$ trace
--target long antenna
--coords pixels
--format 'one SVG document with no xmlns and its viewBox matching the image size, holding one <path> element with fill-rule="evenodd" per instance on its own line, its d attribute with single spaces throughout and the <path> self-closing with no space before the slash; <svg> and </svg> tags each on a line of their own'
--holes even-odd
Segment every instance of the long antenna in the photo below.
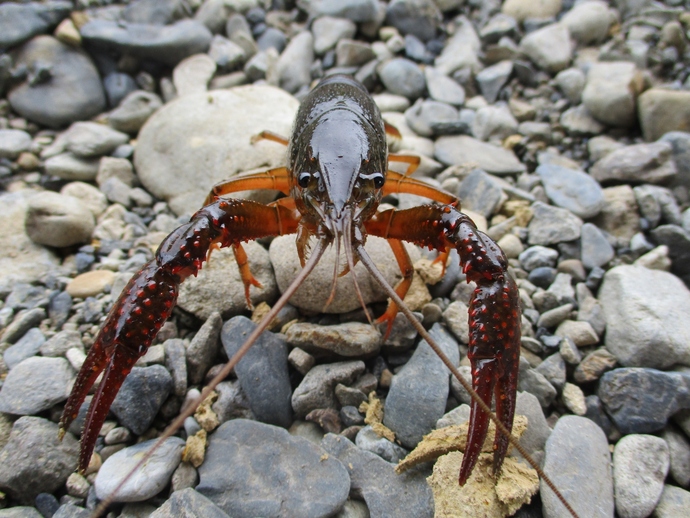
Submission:
<svg viewBox="0 0 690 518">
<path fill-rule="evenodd" d="M 433 339 L 424 327 L 414 316 L 412 312 L 391 286 L 387 282 L 362 245 L 358 244 L 355 249 L 361 261 L 374 278 L 384 290 L 432 349 L 478 405 L 482 411 L 486 412 L 499 430 L 519 452 L 536 471 L 574 518 L 579 518 L 577 514 L 572 508 L 550 479 L 537 463 L 492 411 L 460 373 L 457 368 Z"/>
<path fill-rule="evenodd" d="M 264 317 L 244 343 L 223 368 L 202 391 L 199 397 L 199 401 L 204 401 L 215 387 L 229 375 L 232 370 L 248 351 L 258 338 L 265 331 L 276 316 L 313 270 L 323 254 L 330 239 L 326 237 L 319 240 L 309 259 L 297 276 L 271 309 Z M 146 453 L 143 457 L 122 480 L 108 497 L 101 501 L 92 514 L 92 518 L 99 518 L 114 500 L 117 493 L 131 477 L 152 455 L 162 445 L 165 440 L 173 435 L 184 424 L 184 420 L 196 411 L 197 404 L 190 404 L 180 414 L 164 431 L 162 435 L 158 440 Z"/>
</svg>

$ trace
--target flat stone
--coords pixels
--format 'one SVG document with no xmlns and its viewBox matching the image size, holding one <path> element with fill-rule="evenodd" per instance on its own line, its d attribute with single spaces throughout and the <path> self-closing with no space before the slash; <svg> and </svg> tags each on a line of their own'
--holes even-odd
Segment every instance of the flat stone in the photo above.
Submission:
<svg viewBox="0 0 690 518">
<path fill-rule="evenodd" d="M 47 32 L 51 28 L 56 26 L 59 22 L 70 14 L 72 7 L 71 2 L 59 1 L 50 1 L 43 4 L 24 4 L 6 3 L 0 7 L 1 33 L 0 40 L 0 46 L 4 48 L 12 47 L 27 40 L 36 35 Z"/>
<path fill-rule="evenodd" d="M 204 464 L 199 468 L 200 482 L 196 490 L 233 517 L 298 517 L 305 516 L 324 517 L 334 515 L 344 504 L 350 489 L 350 483 L 346 468 L 335 457 L 326 455 L 323 449 L 304 438 L 292 436 L 283 429 L 243 419 L 236 419 L 223 424 L 210 436 Z"/>
<path fill-rule="evenodd" d="M 24 360 L 11 369 L 4 381 L 0 396 L 0 411 L 16 415 L 31 415 L 39 413 L 50 408 L 54 405 L 66 400 L 74 378 L 74 374 L 67 361 L 63 358 L 47 358 L 34 356 Z"/>
<path fill-rule="evenodd" d="M 321 354 L 332 352 L 340 356 L 366 356 L 378 352 L 381 344 L 381 336 L 377 329 L 368 324 L 350 322 L 337 325 L 327 326 L 305 323 L 296 323 L 289 327 L 286 334 L 288 343 L 294 347 L 298 347 L 310 353 Z"/>
<path fill-rule="evenodd" d="M 637 104 L 640 124 L 646 141 L 652 141 L 656 140 L 666 133 L 673 131 L 690 131 L 690 92 L 681 90 L 667 90 L 656 88 L 651 88 L 639 96 Z"/>
<path fill-rule="evenodd" d="M 329 50 L 333 49 L 339 40 L 352 38 L 356 35 L 357 25 L 352 21 L 345 18 L 339 18 L 328 16 L 322 16 L 314 20 L 311 28 L 314 38 L 314 52 L 320 57 Z"/>
<path fill-rule="evenodd" d="M 555 73 L 568 67 L 572 58 L 572 51 L 569 32 L 566 26 L 560 23 L 554 23 L 530 33 L 523 37 L 520 43 L 520 48 L 529 58 L 535 65 L 549 72 Z"/>
<path fill-rule="evenodd" d="M 589 69 L 587 76 L 587 81 L 582 96 L 583 103 L 595 119 L 604 124 L 611 126 L 629 128 L 636 120 L 636 98 L 640 79 L 634 63 L 628 62 L 608 62 L 593 63 Z"/>
<path fill-rule="evenodd" d="M 599 228 L 620 239 L 624 242 L 629 243 L 630 239 L 640 230 L 640 218 L 634 192 L 630 185 L 620 185 L 603 189 L 605 204 L 601 211 L 591 222 Z"/>
<path fill-rule="evenodd" d="M 437 139 L 434 146 L 434 157 L 445 165 L 459 165 L 474 164 L 479 168 L 490 174 L 512 174 L 524 172 L 526 168 L 511 151 L 479 140 L 468 136 L 444 136 Z"/>
<path fill-rule="evenodd" d="M 597 227 L 590 223 L 586 223 L 582 226 L 581 237 L 581 255 L 583 266 L 588 269 L 603 266 L 613 259 L 615 255 L 615 251 L 607 239 Z"/>
<path fill-rule="evenodd" d="M 4 158 L 15 159 L 23 152 L 27 151 L 31 145 L 32 141 L 31 137 L 26 131 L 11 129 L 2 129 L 0 132 L 0 157 Z"/>
<path fill-rule="evenodd" d="M 524 0 L 507 0 L 503 5 L 501 9 L 503 13 L 513 17 L 519 22 L 523 22 L 527 19 L 532 18 L 547 18 L 554 17 L 562 10 L 562 4 L 561 0 L 540 0 L 536 1 Z"/>
<path fill-rule="evenodd" d="M 434 61 L 434 66 L 442 73 L 446 75 L 451 75 L 457 70 L 466 68 L 470 69 L 475 73 L 482 69 L 478 54 L 481 49 L 481 42 L 472 22 L 463 15 L 457 17 L 453 22 L 455 26 L 455 33 L 446 42 L 441 53 Z"/>
<path fill-rule="evenodd" d="M 153 513 L 149 515 L 149 518 L 165 518 L 173 516 L 188 517 L 229 518 L 228 514 L 210 500 L 190 487 L 173 492 L 169 499 Z"/>
<path fill-rule="evenodd" d="M 678 173 L 672 158 L 672 146 L 665 142 L 655 142 L 656 143 L 630 145 L 611 152 L 594 164 L 591 169 L 591 175 L 598 181 L 603 183 L 608 181 L 627 182 L 664 183 L 671 179 Z"/>
<path fill-rule="evenodd" d="M 337 401 L 334 390 L 339 383 L 350 385 L 364 370 L 366 365 L 361 361 L 351 361 L 319 365 L 315 366 L 307 373 L 299 385 L 294 391 L 292 397 L 292 406 L 295 413 L 298 417 L 303 417 L 313 410 L 325 408 L 337 408 Z"/>
<path fill-rule="evenodd" d="M 552 164 L 545 164 L 537 167 L 536 172 L 540 177 L 547 195 L 551 201 L 559 207 L 567 209 L 580 218 L 587 219 L 597 215 L 604 206 L 604 198 L 602 189 L 596 180 L 589 175 L 582 171 L 570 169 Z"/>
<path fill-rule="evenodd" d="M 86 272 L 77 276 L 69 282 L 66 288 L 67 293 L 73 297 L 83 298 L 92 297 L 104 292 L 105 286 L 112 286 L 115 278 L 115 273 L 108 270 L 93 270 L 95 271 Z"/>
<path fill-rule="evenodd" d="M 683 515 L 690 505 L 690 491 L 685 490 L 665 483 L 662 494 L 653 514 L 654 518 L 674 518 Z"/>
<path fill-rule="evenodd" d="M 528 229 L 529 234 L 528 241 L 529 245 L 548 245 L 573 240 L 579 238 L 581 234 L 582 220 L 567 210 L 547 205 L 541 202 L 537 202 L 532 205 L 534 216 L 529 224 Z"/>
</svg>

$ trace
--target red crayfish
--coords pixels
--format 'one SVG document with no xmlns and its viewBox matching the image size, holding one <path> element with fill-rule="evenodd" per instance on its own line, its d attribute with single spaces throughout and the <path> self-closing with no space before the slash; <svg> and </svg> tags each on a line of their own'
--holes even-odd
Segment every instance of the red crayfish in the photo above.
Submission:
<svg viewBox="0 0 690 518">
<path fill-rule="evenodd" d="M 268 236 L 297 233 L 296 245 L 303 269 L 240 351 L 240 357 L 309 274 L 328 245 L 343 246 L 349 271 L 360 261 L 392 297 L 387 309 L 379 319 L 390 329 L 397 311 L 403 311 L 428 341 L 433 342 L 402 301 L 412 282 L 413 266 L 402 241 L 438 250 L 444 260 L 452 249 L 457 249 L 467 280 L 477 283 L 469 308 L 469 353 L 475 397 L 472 402 L 468 445 L 458 480 L 463 485 L 473 470 L 488 429 L 491 400 L 503 433 L 496 435 L 494 446 L 494 473 L 498 473 L 505 458 L 514 416 L 519 363 L 521 318 L 518 289 L 507 269 L 507 259 L 494 241 L 478 229 L 468 216 L 459 211 L 459 199 L 410 176 L 420 162 L 417 157 L 389 154 L 385 135 L 398 132 L 383 122 L 379 110 L 362 85 L 344 75 L 325 78 L 301 103 L 289 141 L 267 132 L 261 136 L 288 145 L 288 166 L 232 179 L 214 186 L 205 206 L 163 241 L 154 257 L 130 281 L 111 310 L 80 371 L 60 422 L 61 434 L 70 426 L 97 377 L 104 373 L 86 415 L 78 468 L 82 473 L 88 466 L 99 432 L 114 399 L 127 374 L 145 352 L 175 306 L 179 286 L 188 276 L 197 274 L 213 247 L 233 247 L 248 299 L 250 286 L 256 284 L 241 243 Z M 389 242 L 403 275 L 395 290 L 388 286 L 363 247 L 368 234 L 381 237 Z M 425 197 L 436 203 L 403 210 L 377 210 L 384 195 L 408 193 Z M 255 189 L 275 189 L 286 196 L 268 204 L 242 199 L 224 198 L 230 193 Z M 401 174 L 388 170 L 388 160 L 408 163 L 407 173 Z"/>
</svg>

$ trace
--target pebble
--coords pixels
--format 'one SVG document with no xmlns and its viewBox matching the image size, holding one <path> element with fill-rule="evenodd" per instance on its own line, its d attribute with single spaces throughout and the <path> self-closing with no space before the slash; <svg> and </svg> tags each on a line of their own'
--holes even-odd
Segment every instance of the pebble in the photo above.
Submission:
<svg viewBox="0 0 690 518">
<path fill-rule="evenodd" d="M 463 209 L 469 210 L 478 213 L 487 218 L 491 217 L 500 207 L 506 198 L 500 185 L 492 176 L 479 169 L 474 169 L 461 183 L 458 195 L 462 201 Z"/>
<path fill-rule="evenodd" d="M 100 192 L 97 188 L 90 184 L 83 182 L 70 182 L 60 190 L 60 194 L 64 196 L 70 196 L 77 199 L 87 208 L 92 212 L 94 218 L 98 218 L 108 207 L 107 199 L 104 194 Z"/>
<path fill-rule="evenodd" d="M 163 103 L 159 96 L 154 93 L 141 90 L 136 90 L 127 94 L 118 105 L 108 116 L 108 122 L 112 127 L 120 132 L 131 134 L 135 134 L 140 130 L 151 115 L 161 108 Z"/>
<path fill-rule="evenodd" d="M 649 516 L 653 511 L 663 491 L 665 479 L 669 469 L 670 460 L 669 449 L 665 441 L 661 438 L 649 435 L 626 435 L 616 445 L 613 456 L 613 473 L 615 493 L 616 511 L 621 518 L 630 518 L 642 516 Z"/>
<path fill-rule="evenodd" d="M 690 396 L 687 390 L 687 375 L 675 372 L 665 372 L 647 368 L 619 368 L 606 373 L 602 377 L 599 384 L 598 394 L 612 420 L 623 434 L 636 433 L 651 433 L 663 429 L 669 417 L 680 409 L 690 407 Z"/>
<path fill-rule="evenodd" d="M 362 361 L 350 361 L 319 365 L 312 368 L 305 376 L 292 395 L 292 407 L 297 417 L 303 417 L 313 410 L 325 408 L 337 408 L 337 402 L 334 391 L 336 384 L 351 385 L 356 378 L 364 372 L 365 366 Z"/>
<path fill-rule="evenodd" d="M 42 70 L 49 80 L 32 84 L 28 81 L 21 82 L 9 92 L 7 97 L 13 110 L 28 120 L 54 128 L 64 126 L 76 120 L 88 119 L 98 114 L 105 108 L 106 100 L 97 69 L 85 53 L 62 43 L 50 36 L 40 35 L 22 45 L 14 57 L 14 65 L 35 71 Z"/>
<path fill-rule="evenodd" d="M 613 187 L 605 188 L 604 193 L 605 204 L 598 216 L 592 221 L 599 229 L 619 238 L 624 242 L 628 242 L 640 229 L 640 217 L 637 208 L 637 204 L 633 189 L 628 185 L 621 185 Z"/>
<path fill-rule="evenodd" d="M 591 114 L 583 104 L 572 108 L 563 112 L 560 119 L 560 123 L 569 134 L 576 136 L 587 136 L 598 135 L 604 131 L 605 126 L 597 121 Z"/>
<path fill-rule="evenodd" d="M 99 164 L 97 159 L 84 159 L 77 157 L 71 153 L 67 152 L 49 158 L 45 160 L 44 167 L 46 172 L 52 176 L 56 176 L 64 180 L 75 181 L 93 181 L 97 176 Z"/>
<path fill-rule="evenodd" d="M 563 416 L 558 421 L 546 443 L 544 471 L 558 488 L 564 491 L 564 496 L 576 512 L 581 516 L 608 518 L 614 516 L 614 491 L 611 468 L 611 457 L 606 437 L 600 427 L 587 418 L 576 416 Z M 542 481 L 541 493 L 544 516 L 564 516 L 564 510 L 561 503 Z M 577 488 L 576 492 L 567 488 Z"/>
<path fill-rule="evenodd" d="M 341 462 L 331 456 L 326 456 L 320 447 L 303 438 L 292 436 L 281 428 L 238 418 L 221 425 L 210 438 L 205 462 L 199 469 L 200 482 L 196 489 L 233 517 L 268 516 L 333 516 L 344 504 L 349 492 L 349 483 L 347 471 Z"/>
<path fill-rule="evenodd" d="M 8 443 L 0 452 L 0 485 L 5 493 L 22 504 L 33 505 L 37 495 L 43 492 L 53 493 L 63 486 L 71 473 L 75 470 L 79 446 L 77 441 L 71 434 L 67 433 L 62 441 L 58 440 L 58 425 L 40 417 L 24 416 L 14 421 Z"/>
<path fill-rule="evenodd" d="M 645 140 L 653 141 L 658 139 L 667 132 L 687 130 L 688 111 L 690 104 L 690 92 L 669 90 L 658 88 L 651 88 L 640 95 L 638 102 L 638 118 Z"/>
<path fill-rule="evenodd" d="M 368 425 L 361 429 L 357 435 L 355 443 L 361 449 L 374 453 L 385 460 L 392 463 L 397 463 L 408 455 L 408 451 L 385 438 L 381 437 Z"/>
<path fill-rule="evenodd" d="M 543 374 L 532 368 L 524 357 L 520 358 L 520 366 L 518 390 L 531 393 L 536 397 L 543 408 L 547 408 L 555 401 L 557 394 L 556 390 Z"/>
<path fill-rule="evenodd" d="M 59 1 L 52 1 L 44 4 L 15 4 L 11 3 L 0 6 L 0 17 L 2 21 L 2 37 L 0 37 L 0 45 L 4 48 L 12 47 L 27 40 L 36 35 L 46 32 L 68 16 L 73 7 L 69 2 Z"/>
<path fill-rule="evenodd" d="M 629 62 L 609 62 L 605 63 L 595 63 L 590 67 L 587 77 L 587 81 L 582 96 L 583 103 L 595 119 L 606 125 L 621 127 L 628 127 L 635 121 L 636 111 L 636 82 L 639 82 L 638 73 L 634 64 Z"/>
<path fill-rule="evenodd" d="M 477 33 L 472 23 L 463 15 L 455 18 L 453 22 L 455 28 L 455 32 L 445 45 L 439 56 L 434 60 L 434 66 L 443 74 L 450 75 L 454 72 L 461 69 L 467 68 L 474 72 L 478 72 L 482 67 L 479 61 L 478 54 L 481 49 L 481 42 Z"/>
<path fill-rule="evenodd" d="M 594 225 L 590 223 L 586 223 L 582 226 L 581 235 L 581 253 L 582 263 L 585 268 L 590 269 L 603 266 L 613 259 L 615 255 L 615 251 L 604 234 Z"/>
<path fill-rule="evenodd" d="M 652 228 L 657 226 L 662 221 L 666 223 L 679 225 L 682 221 L 682 217 L 676 201 L 671 191 L 667 188 L 653 185 L 646 184 L 633 188 L 640 211 L 641 215 L 647 220 Z"/>
<path fill-rule="evenodd" d="M 632 367 L 645 367 L 665 369 L 675 364 L 690 365 L 690 351 L 687 346 L 690 335 L 690 327 L 685 326 L 683 315 L 690 310 L 690 292 L 677 277 L 667 272 L 626 265 L 615 267 L 607 272 L 599 292 L 599 297 L 607 324 L 606 347 L 622 365 Z M 668 329 L 673 329 L 674 333 L 669 333 Z"/>
<path fill-rule="evenodd" d="M 405 111 L 405 119 L 411 129 L 420 136 L 431 137 L 437 132 L 439 127 L 448 126 L 452 126 L 458 122 L 458 112 L 453 106 L 439 101 L 427 100 L 422 101 L 419 98 L 416 103 Z"/>
<path fill-rule="evenodd" d="M 471 126 L 471 130 L 474 137 L 480 140 L 486 141 L 491 140 L 502 140 L 518 132 L 518 123 L 506 105 L 502 105 L 483 107 L 477 110 Z"/>
<path fill-rule="evenodd" d="M 521 267 L 525 270 L 529 272 L 536 268 L 545 266 L 552 267 L 556 265 L 556 261 L 558 257 L 558 252 L 554 249 L 539 245 L 531 246 L 522 252 L 518 257 Z"/>
<path fill-rule="evenodd" d="M 420 470 L 410 470 L 399 475 L 394 472 L 394 466 L 374 453 L 358 448 L 346 438 L 333 434 L 326 434 L 320 444 L 328 454 L 336 458 L 345 465 L 350 476 L 350 491 L 362 498 L 366 504 L 372 516 L 396 516 L 402 518 L 431 518 L 434 514 L 433 495 L 425 479 L 427 473 Z"/>
<path fill-rule="evenodd" d="M 566 382 L 566 364 L 562 355 L 558 352 L 554 354 L 552 354 L 542 361 L 535 369 L 539 373 L 543 375 L 549 383 L 555 387 L 557 391 L 562 391 L 563 388 Z"/>
<path fill-rule="evenodd" d="M 0 129 L 0 157 L 3 158 L 15 159 L 22 153 L 30 149 L 32 141 L 31 136 L 25 131 L 13 129 Z"/>
<path fill-rule="evenodd" d="M 565 384 L 562 390 L 562 399 L 565 406 L 574 414 L 580 416 L 584 416 L 587 410 L 584 393 L 580 387 L 571 383 L 565 383 Z"/>
<path fill-rule="evenodd" d="M 381 345 L 381 336 L 377 330 L 370 325 L 356 322 L 350 322 L 338 325 L 326 326 L 306 323 L 296 323 L 288 329 L 286 335 L 288 344 L 293 347 L 298 347 L 307 352 L 317 355 L 332 353 L 345 357 L 356 356 L 364 356 L 377 353 Z"/>
<path fill-rule="evenodd" d="M 659 183 L 663 183 L 671 179 L 678 173 L 671 154 L 672 149 L 669 143 L 662 142 L 646 144 L 638 144 L 624 147 L 608 154 L 593 165 L 591 169 L 591 174 L 598 182 L 617 181 Z"/>
<path fill-rule="evenodd" d="M 13 345 L 9 347 L 4 351 L 3 356 L 4 362 L 10 370 L 26 359 L 31 357 L 37 354 L 45 342 L 45 337 L 39 328 L 32 328 Z"/>
<path fill-rule="evenodd" d="M 534 215 L 528 226 L 528 243 L 531 245 L 547 245 L 570 241 L 579 238 L 581 234 L 582 220 L 567 210 L 547 205 L 541 202 L 537 202 L 532 205 Z"/>
<path fill-rule="evenodd" d="M 115 276 L 114 272 L 107 270 L 93 270 L 79 275 L 70 281 L 65 289 L 70 296 L 81 298 L 93 297 L 104 292 L 104 288 L 113 284 Z"/>
<path fill-rule="evenodd" d="M 322 16 L 313 21 L 312 28 L 312 32 L 314 36 L 314 51 L 317 56 L 321 56 L 331 49 L 335 48 L 336 43 L 342 39 L 350 39 L 354 37 L 357 29 L 356 24 L 351 20 L 344 18 L 339 18 L 328 16 Z"/>
<path fill-rule="evenodd" d="M 27 233 L 32 240 L 37 243 L 60 248 L 84 242 L 90 238 L 95 226 L 93 214 L 78 199 L 49 191 L 44 191 L 30 199 L 25 224 Z"/>
<path fill-rule="evenodd" d="M 580 103 L 583 90 L 584 90 L 586 78 L 583 72 L 577 68 L 569 68 L 559 72 L 554 79 L 559 88 L 573 105 L 577 105 Z"/>
<path fill-rule="evenodd" d="M 383 64 L 378 70 L 378 74 L 382 83 L 390 93 L 401 95 L 413 101 L 421 96 L 424 92 L 426 86 L 424 74 L 418 66 L 413 62 L 404 58 L 395 58 Z"/>
<path fill-rule="evenodd" d="M 252 411 L 259 421 L 287 428 L 292 423 L 291 390 L 287 361 L 288 355 L 286 342 L 276 335 L 267 332 L 262 334 L 235 367 L 235 372 Z M 231 319 L 224 324 L 221 333 L 221 340 L 228 358 L 232 358 L 257 326 L 246 317 L 238 316 Z"/>
<path fill-rule="evenodd" d="M 568 67 L 572 58 L 572 51 L 569 32 L 567 27 L 561 23 L 554 23 L 532 32 L 524 36 L 520 43 L 520 50 L 536 65 L 540 68 L 552 73 L 558 72 Z"/>
<path fill-rule="evenodd" d="M 597 215 L 605 205 L 603 191 L 598 182 L 585 172 L 551 164 L 544 164 L 537 167 L 536 172 L 540 177 L 546 193 L 549 198 L 554 204 L 571 212 L 582 219 L 588 219 Z"/>
<path fill-rule="evenodd" d="M 671 485 L 665 484 L 663 491 L 653 515 L 654 518 L 672 518 L 682 516 L 686 511 L 690 505 L 690 492 Z"/>
<path fill-rule="evenodd" d="M 616 13 L 610 8 L 606 2 L 599 0 L 591 0 L 576 5 L 564 14 L 560 21 L 568 28 L 570 34 L 579 44 L 586 45 L 590 45 L 603 42 L 609 34 L 610 26 L 616 23 Z"/>
<path fill-rule="evenodd" d="M 424 42 L 428 41 L 435 36 L 442 19 L 441 13 L 433 0 L 394 0 L 387 6 L 385 23 L 398 29 L 402 35 L 412 34 Z"/>
<path fill-rule="evenodd" d="M 421 341 L 411 358 L 399 372 L 393 377 L 384 410 L 384 424 L 395 432 L 397 440 L 405 447 L 412 448 L 428 433 L 433 429 L 437 420 L 444 414 L 449 390 L 447 369 L 425 341 Z M 442 349 L 456 366 L 459 361 L 458 344 L 439 324 L 435 324 L 430 331 L 431 336 L 438 342 Z"/>
<path fill-rule="evenodd" d="M 525 166 L 517 159 L 513 152 L 462 134 L 461 136 L 443 136 L 437 139 L 434 144 L 434 157 L 445 165 L 461 165 L 469 163 L 475 164 L 479 168 L 490 174 L 502 175 L 520 173 L 526 170 Z"/>
<path fill-rule="evenodd" d="M 579 383 L 586 383 L 598 380 L 605 372 L 611 370 L 616 366 L 617 362 L 616 358 L 605 348 L 599 348 L 587 354 L 577 366 L 573 374 L 574 379 Z"/>
<path fill-rule="evenodd" d="M 81 335 L 79 332 L 70 330 L 62 330 L 57 333 L 47 340 L 40 348 L 41 355 L 47 357 L 57 357 L 64 356 L 68 350 L 75 347 L 83 349 L 83 345 L 81 339 Z"/>
<path fill-rule="evenodd" d="M 486 68 L 477 74 L 476 79 L 483 97 L 491 104 L 496 101 L 501 90 L 507 82 L 512 74 L 513 70 L 513 61 L 505 60 Z"/>
<path fill-rule="evenodd" d="M 41 154 L 42 158 L 49 158 L 65 151 L 72 153 L 75 157 L 87 159 L 110 154 L 119 146 L 127 143 L 129 139 L 127 135 L 102 124 L 91 122 L 75 122 L 65 132 L 61 133 L 49 147 L 45 148 Z"/>
<path fill-rule="evenodd" d="M 229 518 L 228 514 L 206 497 L 196 491 L 191 487 L 187 487 L 173 492 L 168 500 L 154 512 L 149 515 L 149 518 L 164 518 L 172 516 L 201 516 L 209 518 Z"/>
<path fill-rule="evenodd" d="M 276 63 L 274 71 L 275 77 L 273 81 L 286 91 L 291 93 L 295 93 L 303 87 L 308 86 L 311 80 L 311 74 L 310 70 L 311 64 L 314 58 L 313 53 L 313 35 L 308 31 L 304 31 L 293 37 L 288 44 Z"/>
<path fill-rule="evenodd" d="M 146 500 L 156 495 L 170 482 L 170 478 L 180 462 L 185 442 L 177 437 L 168 437 L 162 444 L 139 469 L 134 476 L 122 484 L 113 498 L 115 502 L 137 502 Z M 157 440 L 150 440 L 125 448 L 109 457 L 103 464 L 99 470 L 94 483 L 96 494 L 101 500 L 111 496 L 114 491 L 140 460 L 142 455 L 149 450 Z"/>
<path fill-rule="evenodd" d="M 48 409 L 54 405 L 66 400 L 74 375 L 67 361 L 63 358 L 49 358 L 34 356 L 22 361 L 11 369 L 4 382 L 0 396 L 0 411 L 18 415 L 33 415 Z"/>
<path fill-rule="evenodd" d="M 425 79 L 429 95 L 433 100 L 459 107 L 464 104 L 466 95 L 464 88 L 455 81 L 433 67 L 427 66 L 424 70 Z"/>
<path fill-rule="evenodd" d="M 670 455 L 670 473 L 677 483 L 686 488 L 690 482 L 690 443 L 687 437 L 675 426 L 669 425 L 662 431 L 661 436 L 667 444 Z"/>
<path fill-rule="evenodd" d="M 514 18 L 519 22 L 523 22 L 528 19 L 541 19 L 555 17 L 561 11 L 562 5 L 561 0 L 543 0 L 535 2 L 528 0 L 506 0 L 501 8 L 501 12 Z"/>
<path fill-rule="evenodd" d="M 137 435 L 142 435 L 151 425 L 158 412 L 172 390 L 173 381 L 169 372 L 160 364 L 147 367 L 134 367 L 123 383 L 111 407 L 111 411 L 116 415 L 121 425 L 129 429 Z"/>
</svg>

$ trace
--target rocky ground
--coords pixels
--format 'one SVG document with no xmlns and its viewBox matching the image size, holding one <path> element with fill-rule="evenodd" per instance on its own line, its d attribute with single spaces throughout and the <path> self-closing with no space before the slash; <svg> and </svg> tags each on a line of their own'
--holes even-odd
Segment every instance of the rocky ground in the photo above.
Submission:
<svg viewBox="0 0 690 518">
<path fill-rule="evenodd" d="M 251 288 L 255 313 L 248 312 L 233 253 L 217 250 L 200 276 L 183 284 L 177 309 L 125 383 L 112 408 L 85 476 L 74 474 L 83 413 L 60 444 L 56 425 L 74 379 L 114 298 L 170 231 L 189 219 L 214 183 L 240 173 L 282 166 L 286 149 L 271 140 L 250 144 L 250 136 L 266 129 L 288 136 L 299 101 L 320 78 L 338 72 L 353 75 L 371 91 L 386 120 L 403 135 L 390 143 L 396 152 L 422 156 L 417 176 L 460 196 L 465 210 L 504 248 L 520 290 L 523 315 L 518 411 L 530 424 L 521 440 L 582 517 L 681 517 L 690 509 L 690 1 L 685 0 L 506 0 L 134 0 L 80 0 L 0 3 L 0 320 L 0 517 L 82 517 L 108 496 L 138 456 L 239 347 L 266 306 L 274 303 L 300 268 L 292 235 L 246 244 L 250 267 L 263 288 Z M 432 429 L 466 422 L 468 397 L 401 316 L 387 341 L 366 319 L 347 276 L 339 280 L 336 297 L 324 314 L 335 260 L 330 254 L 233 374 L 183 427 L 119 493 L 107 516 L 503 516 L 505 510 L 465 507 L 428 482 L 430 463 L 399 475 L 392 468 Z M 454 253 L 442 281 L 425 285 L 428 252 L 410 249 L 418 274 L 407 301 L 467 377 L 467 306 L 471 293 Z M 542 492 L 516 516 L 568 516 L 542 482 Z M 391 283 L 400 276 L 387 243 L 369 239 L 367 249 Z M 380 436 L 363 420 L 373 391 L 383 404 L 383 423 L 395 433 L 395 442 Z M 384 311 L 386 297 L 359 265 L 356 270 L 365 301 L 376 315 Z M 402 194 L 383 201 L 403 209 L 424 201 Z M 249 193 L 255 200 L 270 201 L 273 193 Z"/>
</svg>

